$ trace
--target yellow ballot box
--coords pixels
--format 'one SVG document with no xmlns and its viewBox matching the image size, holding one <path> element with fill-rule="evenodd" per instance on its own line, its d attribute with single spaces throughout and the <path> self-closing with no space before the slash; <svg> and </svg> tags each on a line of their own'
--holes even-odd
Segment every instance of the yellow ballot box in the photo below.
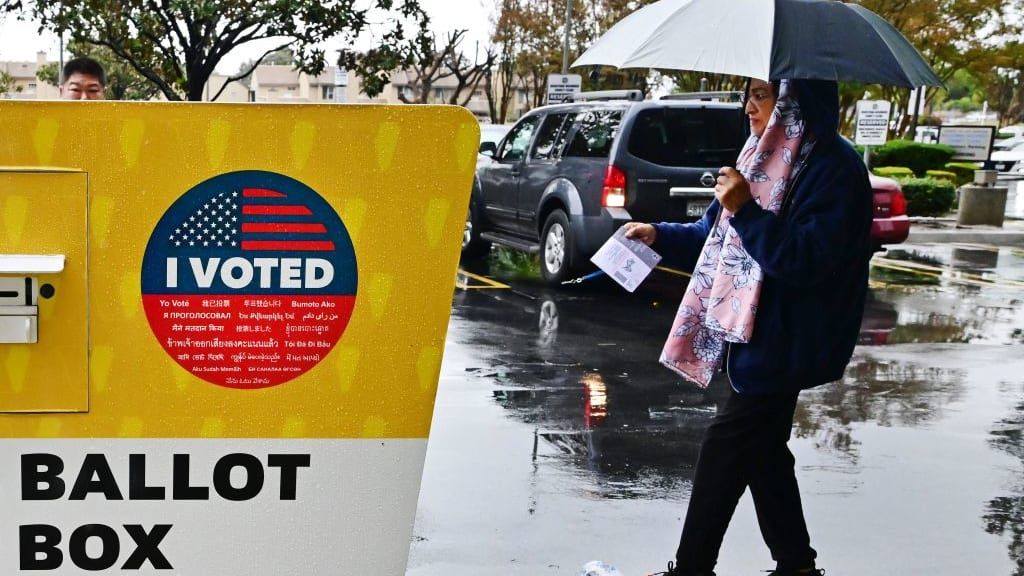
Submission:
<svg viewBox="0 0 1024 576">
<path fill-rule="evenodd" d="M 128 572 L 213 576 L 366 574 L 399 575 L 405 570 L 479 134 L 477 123 L 467 111 L 456 107 L 178 104 L 91 102 L 0 102 L 0 439 L 0 574 Z"/>
</svg>

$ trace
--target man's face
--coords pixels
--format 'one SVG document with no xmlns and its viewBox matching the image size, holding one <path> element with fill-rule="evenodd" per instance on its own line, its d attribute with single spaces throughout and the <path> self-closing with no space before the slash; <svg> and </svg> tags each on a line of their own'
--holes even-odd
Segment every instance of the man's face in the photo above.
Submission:
<svg viewBox="0 0 1024 576">
<path fill-rule="evenodd" d="M 97 77 L 80 73 L 74 73 L 69 76 L 60 88 L 61 98 L 69 100 L 101 100 L 105 99 L 104 87 Z"/>
</svg>

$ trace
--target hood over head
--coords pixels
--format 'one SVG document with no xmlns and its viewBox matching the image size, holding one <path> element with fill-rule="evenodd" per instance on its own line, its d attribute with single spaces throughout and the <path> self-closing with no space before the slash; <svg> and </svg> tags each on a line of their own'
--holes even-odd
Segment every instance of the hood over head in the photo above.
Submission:
<svg viewBox="0 0 1024 576">
<path fill-rule="evenodd" d="M 835 81 L 821 80 L 796 79 L 789 81 L 790 86 L 794 88 L 801 111 L 808 130 L 818 142 L 826 142 L 835 139 L 838 135 L 839 119 L 839 98 L 838 85 Z"/>
</svg>

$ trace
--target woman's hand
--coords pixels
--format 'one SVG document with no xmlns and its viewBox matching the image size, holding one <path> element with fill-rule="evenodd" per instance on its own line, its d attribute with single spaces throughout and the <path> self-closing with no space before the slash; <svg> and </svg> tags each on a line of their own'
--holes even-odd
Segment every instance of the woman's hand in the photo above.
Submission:
<svg viewBox="0 0 1024 576">
<path fill-rule="evenodd" d="M 746 203 L 752 200 L 749 184 L 740 172 L 731 167 L 724 167 L 720 169 L 715 190 L 715 194 L 721 206 L 733 214 L 737 213 Z"/>
<path fill-rule="evenodd" d="M 631 222 L 624 225 L 626 229 L 625 236 L 626 238 L 640 241 L 649 246 L 655 242 L 657 233 L 655 228 L 650 224 Z"/>
</svg>

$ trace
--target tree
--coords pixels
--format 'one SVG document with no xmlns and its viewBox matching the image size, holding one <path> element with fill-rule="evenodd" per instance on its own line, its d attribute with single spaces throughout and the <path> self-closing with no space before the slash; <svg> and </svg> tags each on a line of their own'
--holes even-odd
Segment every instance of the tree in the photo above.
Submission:
<svg viewBox="0 0 1024 576">
<path fill-rule="evenodd" d="M 373 25 L 374 31 L 382 30 L 377 46 L 362 54 L 349 53 L 342 55 L 349 68 L 379 79 L 398 64 L 409 61 L 412 45 L 426 38 L 429 19 L 417 0 L 93 0 L 86 2 L 70 2 L 66 0 L 0 0 L 0 13 L 18 13 L 20 17 L 39 21 L 41 29 L 69 32 L 73 41 L 104 47 L 155 85 L 170 100 L 201 100 L 208 80 L 224 57 L 238 47 L 262 40 L 276 40 L 277 44 L 254 61 L 252 66 L 231 77 L 211 99 L 216 100 L 229 83 L 245 77 L 271 53 L 288 48 L 294 51 L 296 68 L 311 75 L 320 74 L 325 67 L 324 51 L 319 43 L 337 36 L 344 44 L 352 44 Z M 373 96 L 382 90 L 386 81 L 364 83 L 364 91 Z"/>
<path fill-rule="evenodd" d="M 563 60 L 566 6 L 566 0 L 496 0 L 497 15 L 491 40 L 499 47 L 499 63 L 516 72 L 515 82 L 528 90 L 534 106 L 543 105 L 546 96 L 548 74 L 561 72 Z M 573 24 L 570 36 L 569 57 L 570 63 L 613 25 L 629 14 L 654 0 L 573 0 Z M 599 74 L 588 74 L 583 70 L 585 88 L 590 89 L 639 88 L 646 90 L 647 71 L 601 69 Z"/>
<path fill-rule="evenodd" d="M 150 100 L 159 93 L 157 87 L 147 79 L 122 61 L 107 48 L 94 46 L 72 40 L 68 47 L 69 52 L 75 57 L 89 57 L 99 62 L 103 67 L 106 75 L 107 83 L 106 90 L 108 98 L 115 100 Z M 36 78 L 56 87 L 60 81 L 60 71 L 57 63 L 49 63 L 39 67 Z"/>
<path fill-rule="evenodd" d="M 12 75 L 5 71 L 0 71 L 0 95 L 9 93 L 15 85 L 15 80 Z"/>
<path fill-rule="evenodd" d="M 1014 23 L 1014 14 L 1020 14 L 1021 0 L 863 0 L 860 4 L 876 13 L 899 29 L 922 54 L 942 81 L 949 81 L 957 71 L 991 60 L 996 51 L 985 41 L 992 36 L 1019 34 L 1019 25 Z M 881 87 L 870 90 L 894 103 L 896 133 L 900 135 L 913 134 L 917 122 L 916 109 L 910 102 L 910 91 L 905 88 Z M 937 94 L 937 89 L 928 89 L 926 93 L 925 104 L 931 102 Z"/>
<path fill-rule="evenodd" d="M 454 54 L 462 40 L 465 30 L 448 33 L 446 43 L 442 46 L 438 45 L 436 37 L 432 38 L 431 42 L 414 50 L 412 65 L 405 71 L 409 78 L 408 86 L 411 90 L 411 94 L 399 93 L 399 99 L 404 103 L 427 104 L 435 82 L 453 76 L 448 63 L 454 58 Z"/>
<path fill-rule="evenodd" d="M 980 82 L 991 107 L 1000 113 L 1001 124 L 1009 124 L 1024 122 L 1024 42 L 1012 41 L 1001 46 L 989 65 L 975 65 L 972 69 Z"/>
</svg>

